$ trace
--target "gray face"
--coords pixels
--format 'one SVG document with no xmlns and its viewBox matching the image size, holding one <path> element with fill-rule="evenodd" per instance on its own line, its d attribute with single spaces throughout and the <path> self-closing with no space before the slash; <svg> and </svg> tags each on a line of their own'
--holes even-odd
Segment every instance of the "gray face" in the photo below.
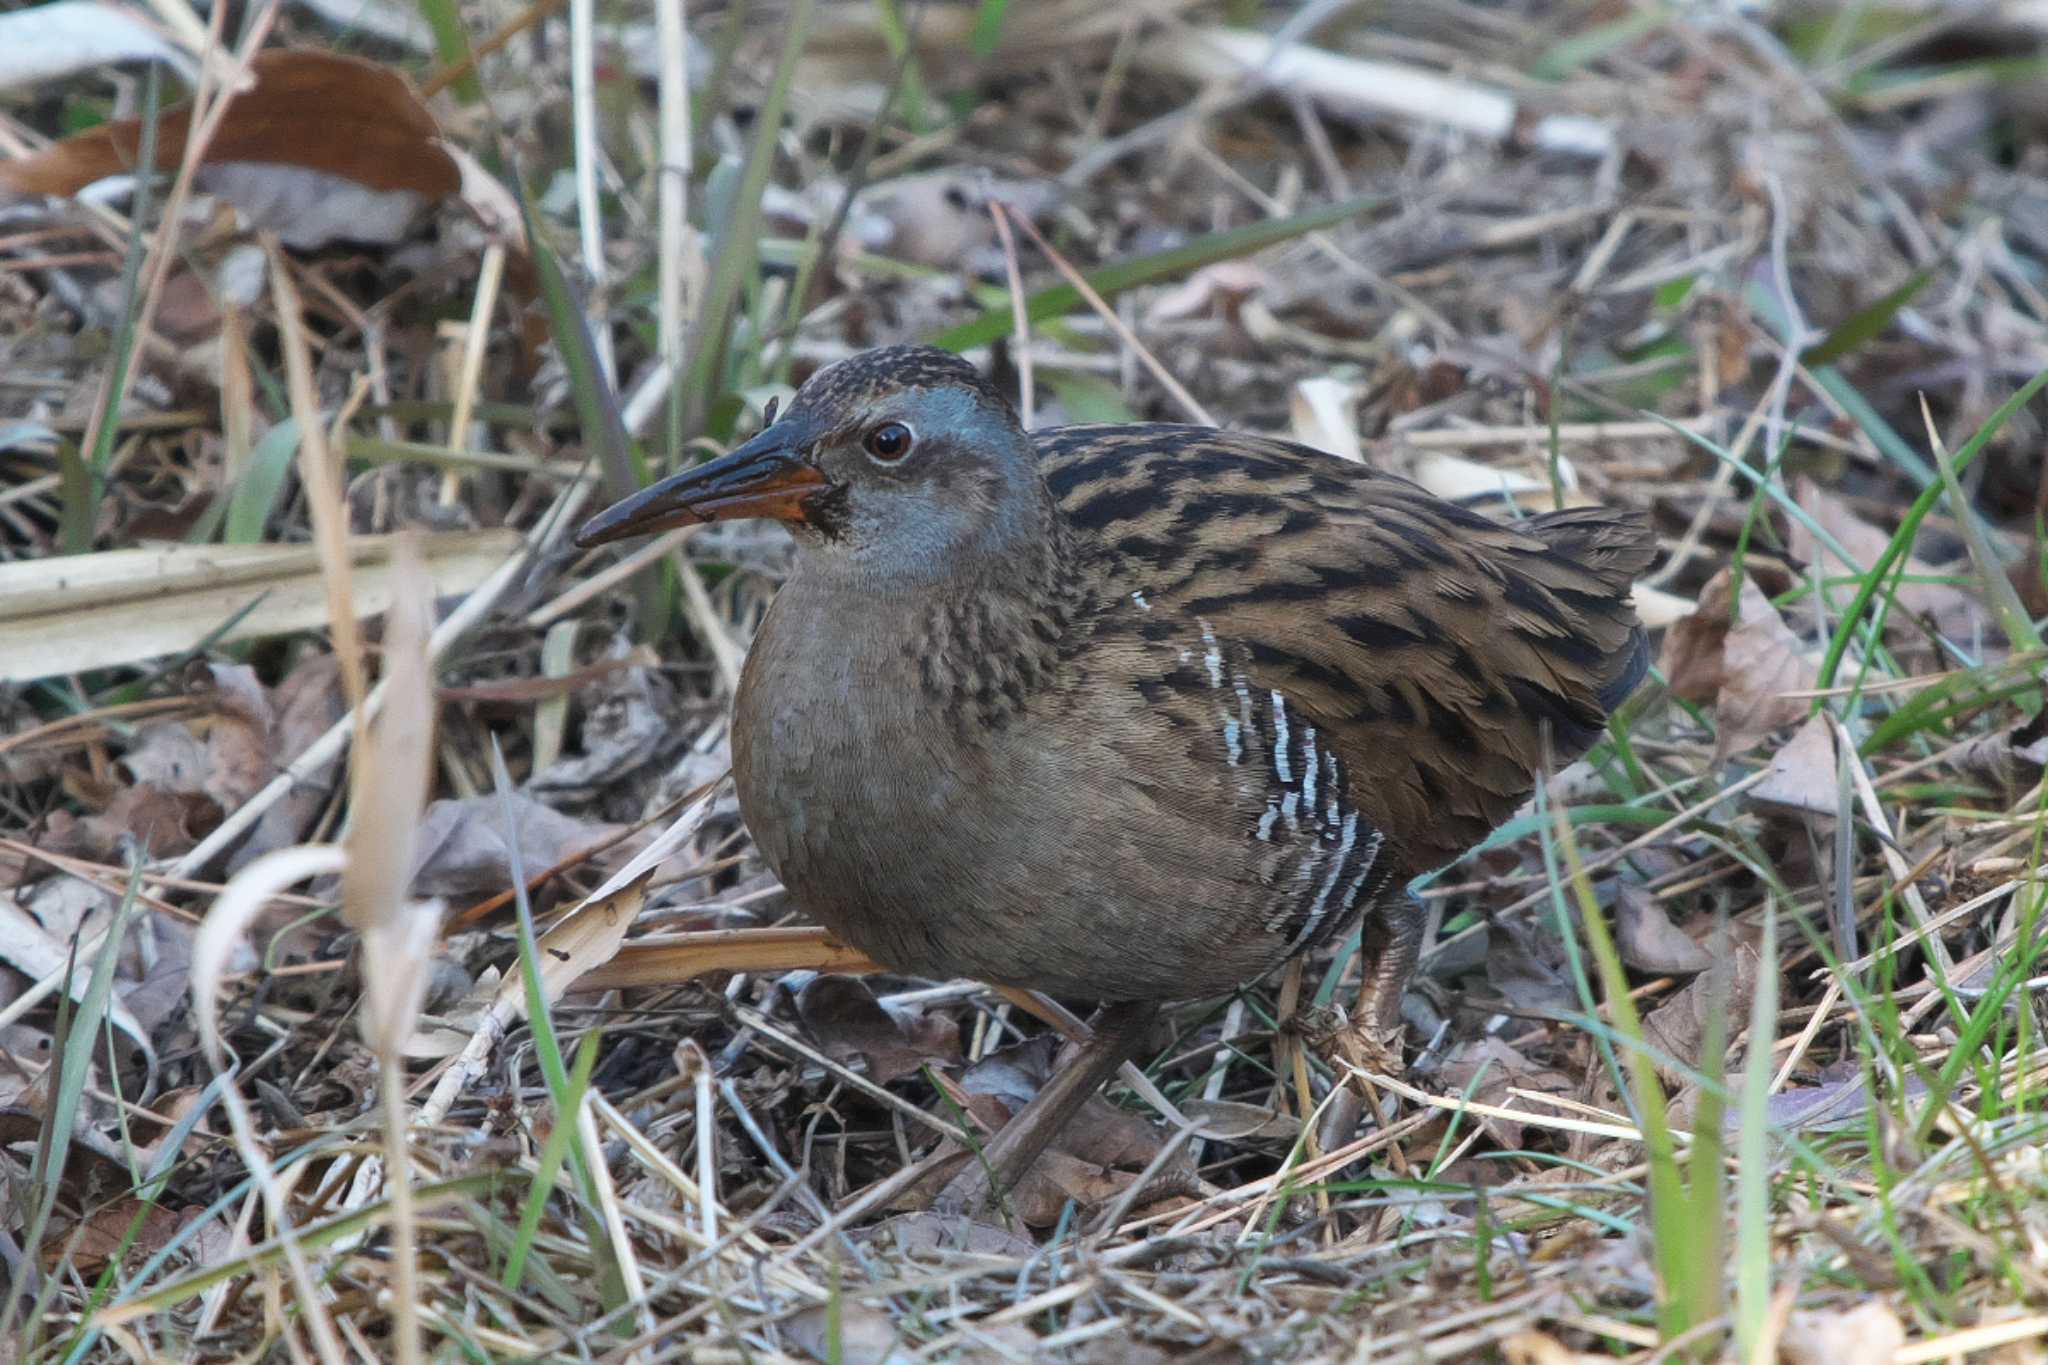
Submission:
<svg viewBox="0 0 2048 1365">
<path fill-rule="evenodd" d="M 682 471 L 607 508 L 578 531 L 578 543 L 588 547 L 675 526 L 742 518 L 774 518 L 791 526 L 815 571 L 859 580 L 872 591 L 917 581 L 966 580 L 1011 548 L 1048 533 L 1049 505 L 1030 444 L 1004 398 L 959 357 L 925 347 L 891 347 L 862 354 L 819 371 L 804 384 L 784 417 L 718 460 Z"/>
<path fill-rule="evenodd" d="M 1035 473 L 1027 441 L 1006 406 L 977 389 L 948 385 L 883 391 L 831 412 L 812 409 L 801 394 L 781 423 L 833 488 L 818 500 L 814 517 L 793 527 L 811 560 L 851 573 L 888 578 L 933 578 L 958 574 L 965 559 L 996 552 L 1014 536 L 1028 533 L 1036 506 Z"/>
</svg>

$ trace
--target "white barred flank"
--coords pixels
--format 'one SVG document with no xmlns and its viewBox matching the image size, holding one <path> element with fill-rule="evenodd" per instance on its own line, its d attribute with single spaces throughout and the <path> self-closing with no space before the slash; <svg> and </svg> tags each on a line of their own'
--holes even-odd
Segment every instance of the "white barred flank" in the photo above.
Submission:
<svg viewBox="0 0 2048 1365">
<path fill-rule="evenodd" d="M 1180 649 L 1182 663 L 1201 662 L 1195 677 L 1208 685 L 1225 757 L 1241 792 L 1258 799 L 1261 812 L 1251 833 L 1258 842 L 1272 846 L 1266 874 L 1273 896 L 1262 924 L 1266 932 L 1283 937 L 1290 954 L 1312 945 L 1354 919 L 1366 902 L 1383 890 L 1386 869 L 1379 865 L 1385 836 L 1353 807 L 1338 749 L 1277 688 L 1253 688 L 1238 651 L 1224 641 L 1208 619 L 1198 618 L 1200 649 Z"/>
</svg>

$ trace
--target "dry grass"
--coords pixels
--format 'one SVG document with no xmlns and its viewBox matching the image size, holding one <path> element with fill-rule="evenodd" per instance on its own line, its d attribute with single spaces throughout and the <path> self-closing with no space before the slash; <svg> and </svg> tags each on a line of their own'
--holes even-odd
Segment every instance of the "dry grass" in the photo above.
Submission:
<svg viewBox="0 0 2048 1365">
<path fill-rule="evenodd" d="M 2039 1359 L 2048 1324 L 2042 1137 L 2043 663 L 2048 190 L 2038 93 L 2048 40 L 2017 8 L 1472 6 L 691 5 L 686 35 L 645 8 L 572 4 L 560 16 L 465 8 L 486 103 L 433 102 L 450 144 L 525 177 L 538 250 L 499 197 L 444 202 L 405 245 L 283 252 L 186 216 L 175 233 L 57 200 L 0 207 L 0 630 L 94 642 L 0 691 L 0 1245 L 9 1295 L 0 1328 L 20 1359 L 1150 1360 L 1454 1358 Z M 1645 507 L 1665 539 L 1641 602 L 1661 638 L 1660 672 L 1600 747 L 1484 848 L 1420 885 L 1433 927 L 1401 1075 L 1362 1074 L 1329 1039 L 1358 976 L 1355 942 L 1231 1000 L 1187 1004 L 1001 1232 L 895 1212 L 945 1143 L 985 1128 L 1045 1067 L 1057 1016 L 973 984 L 817 976 L 862 965 L 807 935 L 754 854 L 721 777 L 737 663 L 786 560 L 776 536 L 744 528 L 670 537 L 627 559 L 572 552 L 563 531 L 605 495 L 753 428 L 768 397 L 850 349 L 940 336 L 968 346 L 1046 422 L 1187 416 L 1344 447 L 1502 514 L 1565 497 Z M 24 150 L 78 118 L 133 111 L 137 81 L 88 73 L 0 113 L 0 148 Z M 1203 32 L 1229 22 L 1398 69 L 1324 71 L 1282 53 L 1257 80 L 1207 74 Z M 311 547 L 216 580 L 102 557 L 178 539 Z M 437 626 L 382 624 L 426 572 L 440 587 Z M 351 542 L 421 527 L 426 570 Z M 387 34 L 346 46 L 419 74 L 436 64 Z M 413 982 L 426 905 L 442 907 L 431 979 Z M 408 1121 L 412 1181 L 396 1198 L 386 1143 Z M 297 11 L 277 23 L 300 46 L 341 41 Z M 51 626 L 89 565 L 113 575 Z M 134 650 L 149 618 L 180 643 Z"/>
</svg>

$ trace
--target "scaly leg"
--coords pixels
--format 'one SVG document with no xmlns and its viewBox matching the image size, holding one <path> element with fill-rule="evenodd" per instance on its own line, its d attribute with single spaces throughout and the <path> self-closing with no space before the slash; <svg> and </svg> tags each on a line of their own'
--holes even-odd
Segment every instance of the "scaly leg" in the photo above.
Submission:
<svg viewBox="0 0 2048 1365">
<path fill-rule="evenodd" d="M 1319 1046 L 1340 1060 L 1371 1072 L 1390 1075 L 1401 1070 L 1402 1000 L 1418 962 L 1427 918 L 1421 903 L 1404 893 L 1370 908 L 1364 917 L 1361 947 L 1364 969 L 1357 1010 L 1347 1026 L 1324 1038 Z M 1332 1150 L 1349 1141 L 1356 1132 L 1369 1092 L 1355 1079 L 1327 1107 L 1317 1136 L 1324 1150 Z M 1374 1098 L 1377 1122 L 1385 1123 L 1387 1113 Z"/>
<path fill-rule="evenodd" d="M 1138 1050 L 1160 1007 L 1151 1001 L 1108 1005 L 1095 1023 L 1095 1034 L 1072 1063 L 1059 1072 L 1025 1105 L 941 1192 L 932 1205 L 934 1211 L 972 1215 L 997 1202 L 997 1195 L 1008 1193 L 1085 1102 Z"/>
<path fill-rule="evenodd" d="M 1417 966 L 1425 927 L 1425 912 L 1419 901 L 1403 893 L 1370 908 L 1364 920 L 1361 952 L 1365 965 L 1354 1028 L 1381 1054 L 1374 1068 L 1384 1070 L 1399 1066 L 1402 1024 L 1401 1001 Z"/>
</svg>

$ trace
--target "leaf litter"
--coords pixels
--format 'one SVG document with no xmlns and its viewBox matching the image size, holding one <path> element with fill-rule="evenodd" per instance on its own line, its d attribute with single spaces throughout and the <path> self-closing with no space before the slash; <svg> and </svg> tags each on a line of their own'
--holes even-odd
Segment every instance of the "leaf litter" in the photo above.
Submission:
<svg viewBox="0 0 2048 1365">
<path fill-rule="evenodd" d="M 124 190 L 0 203 L 0 575 L 0 673 L 0 1165 L 29 1177 L 47 1121 L 77 1136 L 33 1262 L 60 1277 L 31 1339 L 106 1353 L 77 1285 L 118 1264 L 104 1317 L 170 1353 L 304 1351 L 464 1328 L 492 1354 L 863 1359 L 1587 1358 L 1658 1341 L 1637 1122 L 1603 1056 L 1579 938 L 1560 933 L 1543 811 L 1419 889 L 1437 927 L 1409 1013 L 1411 1097 L 1295 1041 L 1356 987 L 1348 948 L 1314 961 L 1301 986 L 1177 1008 L 1130 1084 L 1094 1101 L 994 1230 L 911 1212 L 899 1174 L 951 1150 L 934 1126 L 992 1133 L 1050 1074 L 1057 1028 L 1002 994 L 881 974 L 803 924 L 758 861 L 730 798 L 723 671 L 788 562 L 775 544 L 705 534 L 678 551 L 699 590 L 625 579 L 556 609 L 613 561 L 572 557 L 553 532 L 590 499 L 562 349 L 544 344 L 520 212 L 472 115 L 395 55 L 328 56 L 317 14 L 293 15 L 202 150 L 204 193 L 141 243 L 178 249 L 111 443 L 94 455 L 106 343 L 123 316 Z M 1355 453 L 1496 516 L 1586 500 L 1644 507 L 1668 549 L 1642 594 L 1663 682 L 1623 716 L 1618 744 L 1549 789 L 1573 823 L 1680 1119 L 1764 1047 L 1771 1180 L 1814 1191 L 1768 1227 L 1781 1359 L 1935 1359 L 1947 1343 L 2025 1341 L 2024 1261 L 1952 1230 L 1980 1207 L 2032 1238 L 2039 1210 L 2010 1193 L 2037 1063 L 2027 1027 L 1970 1033 L 1970 1009 L 2032 1010 L 2043 750 L 2039 663 L 2004 640 L 1946 505 L 1909 546 L 1882 637 L 1853 636 L 1831 689 L 1819 683 L 1838 620 L 1923 486 L 1921 391 L 1953 451 L 2038 365 L 1986 357 L 2043 357 L 2041 168 L 1975 137 L 2006 87 L 1936 84 L 1887 106 L 1924 73 L 1878 42 L 1867 85 L 1822 108 L 1782 62 L 1810 53 L 1792 22 L 1772 50 L 1662 14 L 1620 26 L 1519 2 L 1477 27 L 1393 12 L 1290 48 L 1206 14 L 1014 7 L 978 60 L 951 10 L 929 14 L 877 145 L 858 151 L 900 69 L 868 17 L 820 20 L 798 109 L 768 168 L 762 259 L 709 442 L 745 436 L 758 397 L 849 351 L 1010 313 L 989 202 L 1012 205 L 1086 269 L 1146 259 L 1366 190 L 1383 206 L 1249 258 L 1188 256 L 1115 301 L 1143 345 L 1220 420 Z M 482 59 L 555 241 L 596 223 L 590 314 L 648 450 L 666 456 L 654 233 L 661 175 L 643 153 L 659 89 L 601 75 L 623 123 L 602 139 L 608 204 L 583 191 L 543 131 L 576 116 L 547 23 Z M 74 68 L 6 117 L 8 183 L 71 193 L 136 159 L 142 124 L 124 79 Z M 679 48 L 706 97 L 679 276 L 688 301 L 718 264 L 704 211 L 740 185 L 747 124 L 782 35 L 750 19 L 725 59 L 695 26 Z M 1180 409 L 1096 316 L 1080 308 L 976 354 L 1009 387 L 1027 345 L 1041 412 L 1176 417 Z M 2039 610 L 2039 403 L 2000 428 L 1966 481 L 2012 586 Z M 334 448 L 333 483 L 282 463 L 256 505 L 228 506 L 287 420 L 277 298 L 299 298 L 311 403 Z M 146 858 L 84 1098 L 59 1114 L 59 1001 L 85 1000 L 95 938 Z M 422 636 L 392 621 L 398 532 L 423 530 L 435 618 L 470 612 L 431 672 L 439 721 L 420 727 Z M 537 1214 L 536 1297 L 495 1287 L 549 1139 L 589 1130 Z M 420 1207 L 471 1174 L 491 1177 L 424 1219 L 397 1211 L 378 1124 L 398 1114 Z M 600 1049 L 579 1108 L 543 1057 L 542 1026 Z M 1868 959 L 1838 978 L 1797 925 L 1849 916 Z M 1866 327 L 1883 296 L 1905 299 L 1871 337 L 1795 374 L 1785 348 Z M 461 364 L 486 253 L 506 252 L 475 369 Z M 546 1019 L 531 1018 L 514 925 L 525 892 Z M 1956 1265 L 1967 1290 L 1929 1297 L 1897 1257 Z M 260 117 L 307 79 L 336 120 Z M 1777 982 L 1776 1036 L 1747 1036 L 1758 982 Z M 308 534 L 327 515 L 352 539 L 345 567 Z M 1858 1192 L 1882 1163 L 1904 1223 Z M 171 166 L 192 124 L 160 118 L 159 165 Z M 318 1309 L 278 1326 L 270 1287 Z M 1992 39 L 1955 17 L 1950 55 Z M 361 1213 L 347 1236 L 283 1237 Z M 638 613 L 680 601 L 676 632 Z M 1026 289 L 1058 282 L 1027 250 Z M 242 1103 L 215 1082 L 232 1051 Z"/>
</svg>

